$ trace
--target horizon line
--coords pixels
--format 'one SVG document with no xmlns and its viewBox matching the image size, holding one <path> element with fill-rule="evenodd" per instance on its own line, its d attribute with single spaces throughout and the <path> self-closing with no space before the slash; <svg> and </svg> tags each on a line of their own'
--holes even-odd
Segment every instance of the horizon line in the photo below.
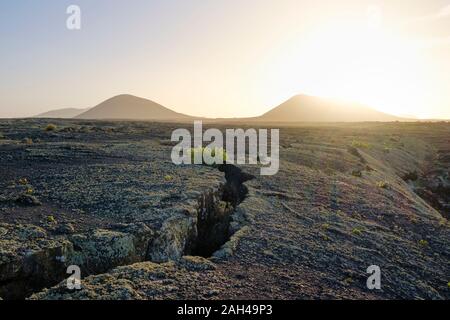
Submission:
<svg viewBox="0 0 450 320">
<path fill-rule="evenodd" d="M 282 100 L 276 105 L 272 107 L 268 110 L 258 115 L 243 117 L 213 117 L 194 115 L 178 111 L 171 107 L 167 107 L 158 102 L 149 98 L 128 93 L 120 93 L 105 99 L 91 107 L 79 108 L 81 107 L 66 107 L 50 109 L 47 110 L 34 115 L 19 117 L 0 117 L 0 119 L 22 119 L 39 118 L 40 115 L 51 112 L 68 109 L 75 109 L 80 110 L 82 114 L 109 100 L 123 96 L 126 96 L 146 100 L 157 104 L 171 111 L 185 115 L 194 118 L 202 118 L 208 120 L 237 120 L 241 119 L 243 120 L 257 118 L 262 116 L 286 102 L 298 97 L 308 97 L 338 103 L 345 103 L 362 106 L 391 116 L 401 118 L 404 122 L 435 121 L 450 121 L 450 118 L 430 118 L 420 117 L 413 115 L 405 115 L 389 113 L 372 106 L 353 100 L 329 97 L 315 95 L 304 93 L 296 94 Z M 50 119 L 76 119 L 77 116 L 69 118 L 47 118 Z M 106 118 L 104 119 L 91 119 L 94 120 L 116 120 Z M 122 119 L 125 120 L 137 120 L 129 118 L 131 119 Z M 145 122 L 150 120 L 141 120 Z M 381 121 L 372 121 L 376 123 Z"/>
</svg>

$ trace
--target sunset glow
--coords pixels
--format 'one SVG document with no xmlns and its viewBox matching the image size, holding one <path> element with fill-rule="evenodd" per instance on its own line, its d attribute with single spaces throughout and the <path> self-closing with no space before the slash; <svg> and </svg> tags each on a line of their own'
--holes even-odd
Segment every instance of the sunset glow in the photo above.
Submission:
<svg viewBox="0 0 450 320">
<path fill-rule="evenodd" d="M 91 107 L 114 95 L 126 93 L 150 99 L 183 113 L 209 117 L 240 117 L 260 115 L 294 95 L 301 93 L 358 102 L 388 113 L 421 118 L 450 118 L 450 13 L 448 1 L 439 0 L 408 3 L 408 10 L 398 1 L 358 1 L 348 0 L 336 2 L 287 0 L 274 2 L 266 1 L 225 1 L 206 4 L 202 1 L 183 2 L 179 1 L 156 2 L 139 0 L 131 7 L 120 1 L 89 1 L 79 0 L 83 16 L 82 28 L 78 31 L 67 31 L 65 24 L 67 2 L 63 1 L 55 6 L 53 1 L 23 1 L 20 5 L 1 3 L 0 34 L 8 51 L 2 52 L 0 87 L 1 104 L 0 117 L 29 116 L 55 108 L 71 107 L 82 108 Z"/>
<path fill-rule="evenodd" d="M 426 86 L 426 82 L 424 78 L 424 63 L 417 49 L 400 37 L 388 33 L 383 29 L 372 30 L 361 28 L 354 28 L 342 24 L 337 26 L 331 25 L 311 34 L 306 41 L 295 42 L 293 38 L 281 51 L 272 56 L 266 76 L 262 78 L 269 92 L 269 88 L 275 88 L 281 92 L 286 92 L 290 90 L 293 95 L 302 87 L 304 92 L 313 95 L 359 102 L 376 108 L 382 111 L 398 115 L 402 115 L 410 113 L 420 116 L 427 116 L 421 112 L 420 107 L 426 100 L 423 90 Z"/>
</svg>

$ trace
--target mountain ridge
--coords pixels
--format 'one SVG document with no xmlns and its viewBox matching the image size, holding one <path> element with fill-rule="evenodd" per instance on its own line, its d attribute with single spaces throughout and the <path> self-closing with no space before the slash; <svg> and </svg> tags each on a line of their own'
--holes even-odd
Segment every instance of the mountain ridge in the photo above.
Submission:
<svg viewBox="0 0 450 320">
<path fill-rule="evenodd" d="M 258 121 L 273 122 L 354 122 L 377 121 L 407 121 L 408 119 L 385 113 L 358 103 L 346 102 L 339 102 L 328 99 L 301 94 L 294 96 L 260 116 L 256 118 Z"/>
<path fill-rule="evenodd" d="M 203 120 L 209 122 L 218 122 L 222 121 L 235 122 L 248 121 L 254 123 L 273 123 L 320 122 L 373 122 L 414 121 L 414 119 L 400 117 L 379 111 L 358 103 L 344 102 L 339 102 L 323 98 L 302 94 L 296 95 L 276 106 L 260 116 L 241 118 L 209 118 L 192 116 L 177 112 L 151 100 L 128 94 L 121 94 L 110 98 L 89 109 L 81 109 L 83 112 L 74 115 L 73 119 L 106 120 L 144 120 L 167 121 L 191 121 L 195 119 Z M 50 117 L 54 114 L 58 115 L 62 111 L 67 109 L 61 109 L 50 111 L 39 115 L 36 117 Z M 79 111 L 80 109 L 68 108 Z"/>
<path fill-rule="evenodd" d="M 51 111 L 44 112 L 34 116 L 34 118 L 59 118 L 63 119 L 67 118 L 68 119 L 73 118 L 82 113 L 88 110 L 90 108 L 60 108 L 62 109 L 49 110 Z"/>
<path fill-rule="evenodd" d="M 194 119 L 195 117 L 176 112 L 157 103 L 151 100 L 127 94 L 120 94 L 106 100 L 97 105 L 85 112 L 73 118 L 78 119 L 107 120 L 113 119 L 120 120 L 183 120 Z"/>
</svg>

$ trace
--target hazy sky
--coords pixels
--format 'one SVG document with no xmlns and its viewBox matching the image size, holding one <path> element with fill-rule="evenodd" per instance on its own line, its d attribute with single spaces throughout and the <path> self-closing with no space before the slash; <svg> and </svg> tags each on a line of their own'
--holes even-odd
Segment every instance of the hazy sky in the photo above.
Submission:
<svg viewBox="0 0 450 320">
<path fill-rule="evenodd" d="M 90 107 L 114 95 L 128 93 L 151 99 L 177 111 L 202 116 L 222 117 L 259 115 L 293 95 L 301 93 L 359 101 L 391 113 L 430 118 L 450 118 L 450 0 L 344 0 L 336 1 L 314 0 L 163 0 L 159 1 L 141 0 L 38 0 L 0 1 L 0 117 L 30 116 L 47 110 L 66 107 Z M 74 3 L 82 9 L 81 30 L 67 30 L 66 25 L 66 7 Z"/>
</svg>

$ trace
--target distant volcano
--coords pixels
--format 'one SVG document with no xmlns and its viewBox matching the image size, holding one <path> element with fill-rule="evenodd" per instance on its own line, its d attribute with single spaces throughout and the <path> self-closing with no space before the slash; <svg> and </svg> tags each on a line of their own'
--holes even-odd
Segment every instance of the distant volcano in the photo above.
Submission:
<svg viewBox="0 0 450 320">
<path fill-rule="evenodd" d="M 163 121 L 166 120 L 170 121 L 177 120 L 189 120 L 195 118 L 179 113 L 175 112 L 153 101 L 138 97 L 124 94 L 113 97 L 105 101 L 83 113 L 75 117 L 77 119 L 110 119 L 133 120 L 159 120 Z"/>
<path fill-rule="evenodd" d="M 88 110 L 89 109 L 69 108 L 62 108 L 64 109 L 59 109 L 46 112 L 35 116 L 35 118 L 58 118 L 60 119 L 71 118 L 75 117 Z"/>
<path fill-rule="evenodd" d="M 229 121 L 236 122 L 248 121 L 251 122 L 285 122 L 289 123 L 298 122 L 364 122 L 377 121 L 381 122 L 400 121 L 414 121 L 414 119 L 402 118 L 375 110 L 361 104 L 353 103 L 344 103 L 312 96 L 302 95 L 298 95 L 293 97 L 259 117 L 245 118 L 226 118 L 210 119 L 191 116 L 176 112 L 157 103 L 150 100 L 126 94 L 122 94 L 111 98 L 90 109 L 63 109 L 51 111 L 41 114 L 35 117 L 58 118 L 67 118 L 101 120 L 115 119 L 118 120 L 143 120 L 166 121 L 192 121 L 196 119 L 214 122 Z"/>
<path fill-rule="evenodd" d="M 304 95 L 297 95 L 259 117 L 253 119 L 256 121 L 273 122 L 349 122 L 382 121 L 386 122 L 393 121 L 407 121 L 408 119 L 398 117 L 372 109 L 361 104 L 351 103 L 341 103 L 316 97 Z"/>
</svg>

